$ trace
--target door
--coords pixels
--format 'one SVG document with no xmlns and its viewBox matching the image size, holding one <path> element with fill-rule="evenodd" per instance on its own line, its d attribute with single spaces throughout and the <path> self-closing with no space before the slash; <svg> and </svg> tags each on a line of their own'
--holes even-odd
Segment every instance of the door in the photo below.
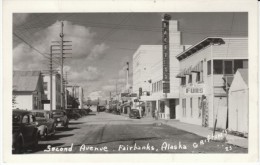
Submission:
<svg viewBox="0 0 260 165">
<path fill-rule="evenodd" d="M 173 99 L 170 99 L 169 101 L 170 115 L 170 119 L 175 119 L 176 117 L 176 111 L 175 107 L 176 107 L 175 101 L 177 100 Z"/>
</svg>

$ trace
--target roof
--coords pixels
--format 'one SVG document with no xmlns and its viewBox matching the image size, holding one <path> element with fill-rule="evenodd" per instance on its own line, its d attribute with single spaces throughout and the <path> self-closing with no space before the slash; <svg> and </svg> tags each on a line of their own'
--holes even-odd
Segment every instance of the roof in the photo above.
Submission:
<svg viewBox="0 0 260 165">
<path fill-rule="evenodd" d="M 176 58 L 180 61 L 202 49 L 206 47 L 211 44 L 218 44 L 220 45 L 225 43 L 223 39 L 224 38 L 218 37 L 208 37 L 198 43 L 192 46 L 188 49 L 176 56 Z"/>
<path fill-rule="evenodd" d="M 248 85 L 248 69 L 238 69 L 237 72 L 239 72 L 241 76 L 247 85 Z"/>
<path fill-rule="evenodd" d="M 40 71 L 14 71 L 13 74 L 13 87 L 15 91 L 35 91 L 36 89 L 39 78 L 39 77 L 41 73 Z"/>
</svg>

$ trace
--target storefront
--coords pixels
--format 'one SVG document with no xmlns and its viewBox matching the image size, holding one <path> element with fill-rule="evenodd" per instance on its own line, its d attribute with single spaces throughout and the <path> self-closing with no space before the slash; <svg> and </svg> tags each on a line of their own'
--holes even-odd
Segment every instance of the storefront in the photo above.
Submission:
<svg viewBox="0 0 260 165">
<path fill-rule="evenodd" d="M 248 68 L 248 43 L 247 38 L 227 38 L 211 37 L 203 40 L 181 53 L 176 57 L 180 62 L 180 68 L 181 70 L 176 77 L 180 79 L 180 93 L 179 97 L 180 107 L 179 112 L 177 112 L 177 117 L 183 122 L 199 125 L 206 127 L 213 127 L 217 118 L 217 128 L 227 129 L 228 125 L 228 116 L 227 95 L 228 89 L 233 79 L 234 74 L 238 68 Z"/>
</svg>

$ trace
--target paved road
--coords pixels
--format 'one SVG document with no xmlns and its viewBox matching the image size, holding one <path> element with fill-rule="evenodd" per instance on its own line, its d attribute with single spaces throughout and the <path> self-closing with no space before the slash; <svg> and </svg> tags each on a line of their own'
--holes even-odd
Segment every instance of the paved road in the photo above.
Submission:
<svg viewBox="0 0 260 165">
<path fill-rule="evenodd" d="M 238 147 L 220 142 L 211 141 L 199 136 L 174 128 L 169 126 L 157 124 L 151 119 L 130 119 L 123 116 L 110 114 L 103 112 L 97 114 L 93 113 L 76 121 L 70 121 L 69 129 L 65 130 L 60 129 L 55 136 L 46 141 L 40 141 L 39 146 L 34 153 L 90 153 L 246 153 L 247 149 L 240 148 Z"/>
</svg>

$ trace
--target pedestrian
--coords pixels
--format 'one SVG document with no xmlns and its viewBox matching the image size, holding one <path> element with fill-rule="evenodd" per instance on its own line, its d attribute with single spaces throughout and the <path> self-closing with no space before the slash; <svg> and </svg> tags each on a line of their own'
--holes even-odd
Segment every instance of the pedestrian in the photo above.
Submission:
<svg viewBox="0 0 260 165">
<path fill-rule="evenodd" d="M 158 111 L 156 107 L 155 112 L 155 120 L 158 120 Z"/>
</svg>

